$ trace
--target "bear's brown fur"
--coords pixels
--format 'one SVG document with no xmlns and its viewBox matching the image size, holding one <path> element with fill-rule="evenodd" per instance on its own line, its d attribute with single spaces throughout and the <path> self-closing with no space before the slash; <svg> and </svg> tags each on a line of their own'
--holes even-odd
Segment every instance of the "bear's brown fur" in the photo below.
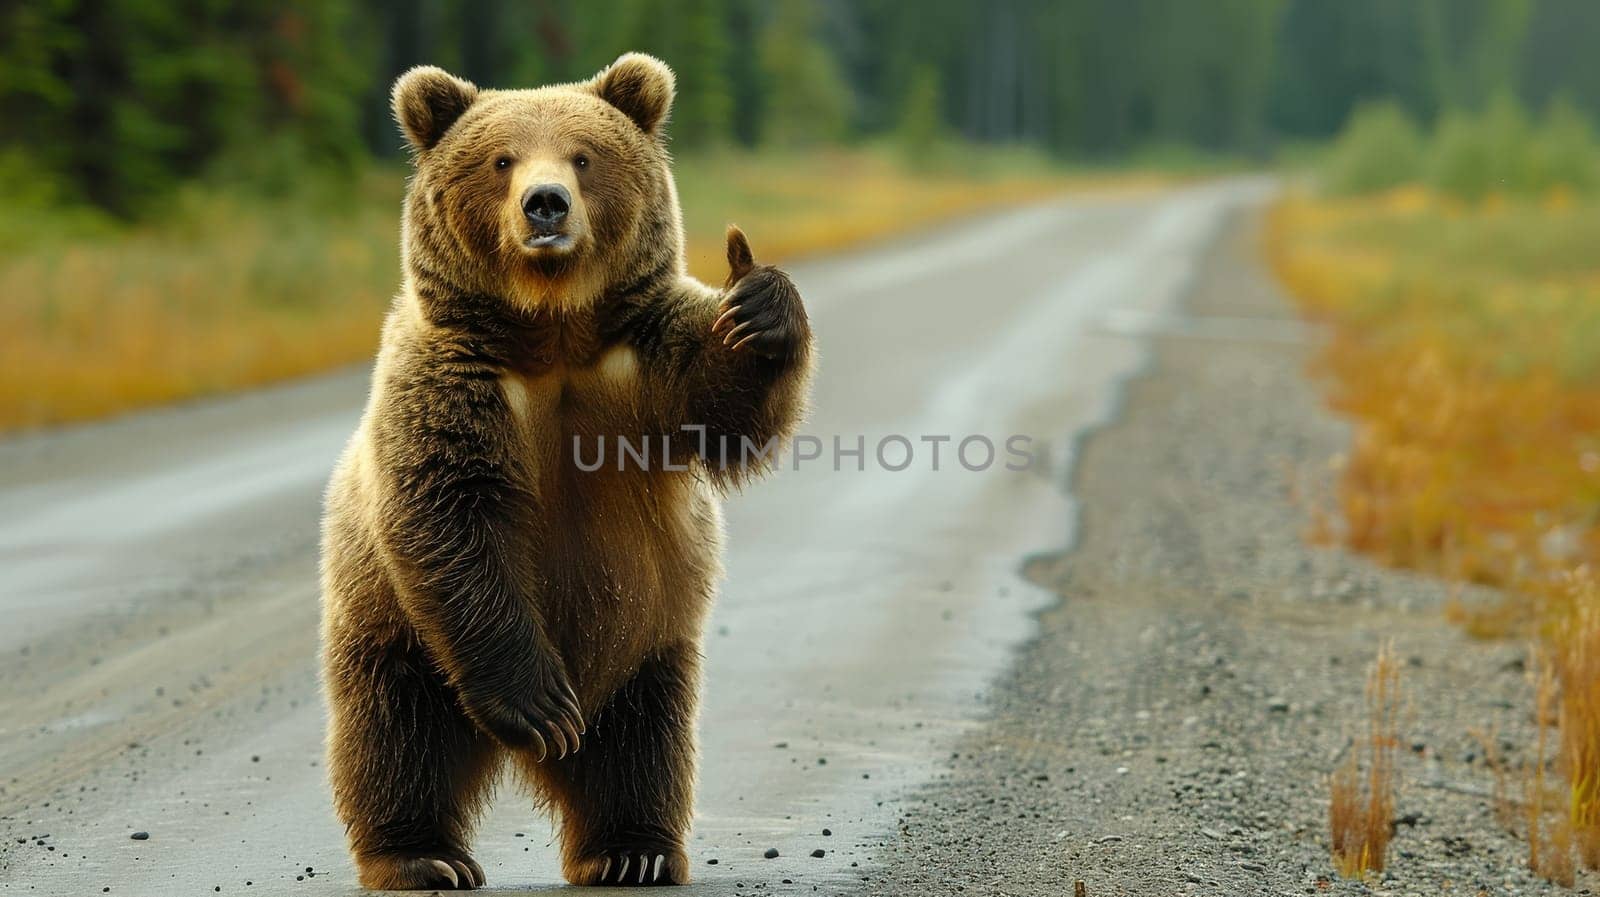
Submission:
<svg viewBox="0 0 1600 897">
<path fill-rule="evenodd" d="M 729 230 L 730 282 L 719 291 L 688 277 L 683 262 L 681 216 L 662 134 L 675 89 L 670 69 L 651 57 L 629 53 L 588 82 L 523 90 L 481 90 L 434 68 L 411 69 L 394 86 L 393 109 L 417 162 L 404 208 L 404 285 L 387 319 L 367 410 L 328 487 L 323 545 L 324 643 L 330 770 L 336 811 L 346 825 L 361 884 L 373 888 L 467 888 L 485 882 L 468 844 L 486 792 L 507 757 L 559 819 L 564 875 L 574 884 L 687 882 L 685 842 L 692 812 L 701 630 L 720 574 L 721 491 L 766 463 L 733 447 L 784 438 L 799 419 L 809 380 L 810 330 L 798 293 L 780 270 L 754 265 L 742 234 Z M 606 440 L 644 436 L 668 457 L 585 472 L 577 462 Z"/>
</svg>

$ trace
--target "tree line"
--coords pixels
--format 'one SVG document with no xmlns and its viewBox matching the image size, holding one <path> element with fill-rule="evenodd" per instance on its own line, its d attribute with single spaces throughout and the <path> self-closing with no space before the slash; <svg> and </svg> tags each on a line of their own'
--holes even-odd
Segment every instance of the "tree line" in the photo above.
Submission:
<svg viewBox="0 0 1600 897">
<path fill-rule="evenodd" d="M 1589 0 L 737 0 L 140 0 L 40 0 L 0 6 L 0 188 L 41 190 L 129 215 L 182 180 L 221 170 L 237 181 L 278 183 L 309 167 L 334 169 L 401 152 L 385 100 L 392 77 L 418 62 L 437 63 L 483 85 L 516 86 L 587 77 L 625 49 L 656 53 L 675 67 L 681 88 L 671 133 L 679 152 L 726 145 L 789 147 L 878 138 L 1026 143 L 1074 158 L 1108 158 L 1151 144 L 1185 145 L 1220 153 L 1263 155 L 1282 139 L 1321 139 L 1335 133 L 1359 104 L 1388 97 L 1425 125 L 1451 110 L 1480 108 L 1499 92 L 1538 108 L 1560 96 L 1591 118 L 1600 107 L 1600 4 Z"/>
</svg>

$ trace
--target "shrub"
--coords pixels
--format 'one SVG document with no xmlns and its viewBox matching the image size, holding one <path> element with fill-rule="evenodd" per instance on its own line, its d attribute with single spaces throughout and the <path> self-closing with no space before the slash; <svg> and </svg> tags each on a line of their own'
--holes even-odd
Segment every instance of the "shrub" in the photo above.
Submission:
<svg viewBox="0 0 1600 897">
<path fill-rule="evenodd" d="M 1530 183 L 1528 159 L 1532 133 L 1525 114 L 1514 98 L 1501 93 L 1481 115 L 1448 113 L 1439 124 L 1430 149 L 1429 181 L 1439 191 L 1470 201 L 1479 200 L 1494 192 L 1507 193 L 1525 193 Z"/>
<path fill-rule="evenodd" d="M 1326 189 L 1339 194 L 1355 194 L 1377 192 L 1415 181 L 1423 170 L 1424 140 L 1416 125 L 1400 106 L 1390 100 L 1364 104 L 1354 111 L 1332 150 L 1325 180 Z"/>
<path fill-rule="evenodd" d="M 1355 111 L 1324 162 L 1323 181 L 1329 193 L 1349 195 L 1379 192 L 1421 181 L 1444 195 L 1474 203 L 1492 195 L 1543 197 L 1562 192 L 1584 194 L 1600 188 L 1600 148 L 1587 116 L 1565 99 L 1553 101 L 1536 123 L 1532 121 L 1514 95 L 1502 91 L 1479 113 L 1456 109 L 1443 114 L 1430 136 L 1425 136 L 1397 104 L 1386 101 L 1366 104 Z"/>
<path fill-rule="evenodd" d="M 1547 108 L 1539 127 L 1527 147 L 1528 158 L 1526 163 L 1528 188 L 1543 195 L 1562 188 L 1583 194 L 1592 191 L 1600 180 L 1600 148 L 1596 144 L 1594 133 L 1586 116 L 1566 98 L 1557 98 Z"/>
<path fill-rule="evenodd" d="M 923 65 L 918 67 L 914 73 L 903 105 L 903 111 L 894 133 L 894 139 L 906 160 L 914 166 L 929 166 L 936 162 L 947 136 L 943 130 L 941 89 L 937 72 L 931 66 Z"/>
</svg>

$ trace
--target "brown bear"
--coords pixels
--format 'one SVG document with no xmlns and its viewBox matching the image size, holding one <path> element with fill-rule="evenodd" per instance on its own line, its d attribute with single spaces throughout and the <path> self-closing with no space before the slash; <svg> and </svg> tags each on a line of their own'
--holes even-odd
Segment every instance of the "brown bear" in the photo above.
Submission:
<svg viewBox="0 0 1600 897">
<path fill-rule="evenodd" d="M 811 334 L 799 294 L 785 273 L 754 263 L 742 233 L 728 229 L 730 277 L 719 291 L 686 275 L 680 212 L 663 132 L 675 91 L 671 69 L 650 56 L 628 53 L 590 81 L 524 90 L 485 90 L 430 66 L 407 71 L 393 87 L 393 110 L 416 161 L 403 212 L 403 286 L 388 315 L 366 411 L 328 486 L 323 537 L 323 632 L 330 774 L 336 811 L 346 826 L 361 884 L 370 888 L 473 888 L 485 880 L 469 849 L 475 819 L 506 758 L 558 820 L 564 876 L 573 884 L 682 884 L 690 878 L 685 842 L 692 815 L 702 628 L 721 574 L 721 494 L 765 466 L 801 416 L 810 378 Z M 609 437 L 647 448 L 647 463 L 579 464 Z"/>
</svg>

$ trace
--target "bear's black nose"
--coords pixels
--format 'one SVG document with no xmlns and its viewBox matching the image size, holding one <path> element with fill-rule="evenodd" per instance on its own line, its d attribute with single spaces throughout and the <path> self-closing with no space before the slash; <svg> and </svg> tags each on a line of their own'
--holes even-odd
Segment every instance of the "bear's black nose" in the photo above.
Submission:
<svg viewBox="0 0 1600 897">
<path fill-rule="evenodd" d="M 571 207 L 571 196 L 566 188 L 558 184 L 547 184 L 529 188 L 523 195 L 522 206 L 526 217 L 536 229 L 544 231 L 553 231 L 563 223 Z"/>
</svg>

